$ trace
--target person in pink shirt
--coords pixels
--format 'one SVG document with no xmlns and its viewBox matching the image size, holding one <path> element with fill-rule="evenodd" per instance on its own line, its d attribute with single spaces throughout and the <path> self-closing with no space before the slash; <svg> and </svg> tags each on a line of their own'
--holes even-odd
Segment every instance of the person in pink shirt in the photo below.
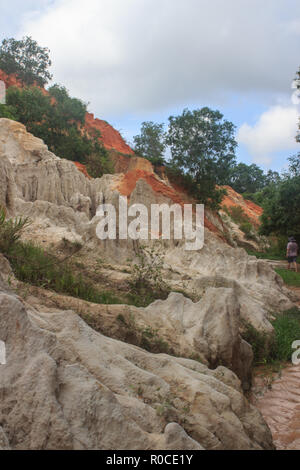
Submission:
<svg viewBox="0 0 300 470">
<path fill-rule="evenodd" d="M 287 252 L 286 254 L 288 262 L 288 267 L 289 271 L 291 269 L 291 265 L 294 265 L 295 271 L 296 273 L 297 271 L 297 263 L 298 249 L 299 251 L 298 245 L 294 237 L 289 237 L 287 247 Z"/>
</svg>

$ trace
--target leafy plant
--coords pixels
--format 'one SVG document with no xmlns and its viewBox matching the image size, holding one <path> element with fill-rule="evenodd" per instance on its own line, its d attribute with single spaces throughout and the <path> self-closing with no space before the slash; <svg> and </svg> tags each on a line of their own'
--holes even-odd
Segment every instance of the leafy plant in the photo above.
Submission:
<svg viewBox="0 0 300 470">
<path fill-rule="evenodd" d="M 30 222 L 29 218 L 23 218 L 19 217 L 15 219 L 7 219 L 5 209 L 0 207 L 0 252 L 8 253 L 13 245 L 18 241 L 21 235 L 23 229 L 30 225 Z"/>
<path fill-rule="evenodd" d="M 49 48 L 40 47 L 37 42 L 27 35 L 20 40 L 13 39 L 15 38 L 4 39 L 0 47 L 0 69 L 1 69 L 8 74 L 14 74 L 27 85 L 31 85 L 36 84 L 43 87 L 52 77 L 48 70 L 51 65 L 51 61 L 49 57 Z"/>
</svg>

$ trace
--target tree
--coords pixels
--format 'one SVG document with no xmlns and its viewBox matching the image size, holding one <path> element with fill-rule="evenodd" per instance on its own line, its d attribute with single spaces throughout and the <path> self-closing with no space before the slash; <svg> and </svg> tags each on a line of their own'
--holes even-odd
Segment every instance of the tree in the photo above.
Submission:
<svg viewBox="0 0 300 470">
<path fill-rule="evenodd" d="M 261 190 L 266 184 L 267 178 L 264 174 L 262 169 L 255 164 L 248 165 L 244 163 L 239 163 L 231 168 L 230 182 L 229 183 L 232 188 L 239 193 L 254 193 Z M 272 175 L 269 171 L 268 175 L 268 179 L 271 181 Z"/>
<path fill-rule="evenodd" d="M 49 49 L 47 48 L 40 47 L 37 42 L 28 36 L 21 40 L 17 40 L 13 38 L 3 40 L 0 49 L 0 69 L 1 69 L 8 74 L 15 74 L 24 84 L 31 85 L 35 83 L 39 86 L 44 87 L 52 77 L 48 70 L 51 65 L 51 62 L 49 58 Z"/>
<path fill-rule="evenodd" d="M 134 145 L 134 151 L 139 155 L 149 160 L 156 165 L 163 165 L 165 162 L 164 158 L 164 154 L 166 147 L 165 141 L 164 124 L 157 124 L 151 121 L 143 122 L 141 126 L 141 134 L 133 137 Z"/>
<path fill-rule="evenodd" d="M 296 236 L 300 240 L 300 176 L 289 177 L 282 181 L 278 186 L 268 186 L 268 196 L 264 199 L 263 204 L 264 212 L 262 216 L 262 221 L 261 232 L 265 235 L 274 234 L 287 236 L 292 235 Z"/>
<path fill-rule="evenodd" d="M 87 164 L 92 176 L 100 176 L 104 173 L 112 173 L 112 169 L 107 151 L 103 146 L 100 140 L 101 134 L 96 130 L 92 133 L 87 134 L 83 126 L 85 119 L 87 105 L 78 99 L 70 97 L 66 88 L 55 85 L 49 89 L 47 94 L 37 87 L 20 88 L 14 87 L 10 87 L 7 91 L 6 101 L 7 107 L 15 118 L 26 126 L 28 131 L 40 138 L 47 144 L 50 150 L 60 157 Z"/>
<path fill-rule="evenodd" d="M 289 165 L 289 170 L 292 176 L 300 176 L 300 153 L 297 154 L 289 158 L 288 157 Z"/>
<path fill-rule="evenodd" d="M 223 115 L 218 111 L 214 111 L 206 107 L 201 109 L 191 111 L 186 108 L 180 116 L 169 116 L 169 127 L 166 142 L 170 147 L 172 159 L 171 164 L 189 174 L 194 179 L 194 192 L 199 201 L 209 204 L 216 207 L 222 199 L 221 191 L 216 188 L 216 185 L 228 184 L 231 169 L 236 160 L 235 151 L 237 144 L 234 138 L 235 126 L 230 122 L 223 119 Z"/>
</svg>

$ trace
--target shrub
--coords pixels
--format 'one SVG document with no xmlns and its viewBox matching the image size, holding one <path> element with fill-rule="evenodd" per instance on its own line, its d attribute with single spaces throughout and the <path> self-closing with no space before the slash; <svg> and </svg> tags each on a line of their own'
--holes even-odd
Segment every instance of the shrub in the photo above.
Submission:
<svg viewBox="0 0 300 470">
<path fill-rule="evenodd" d="M 27 218 L 23 218 L 19 217 L 15 219 L 7 219 L 5 209 L 0 207 L 0 251 L 4 253 L 8 253 L 11 248 L 19 239 L 21 235 L 22 230 L 30 224 L 30 220 Z"/>
<path fill-rule="evenodd" d="M 253 232 L 253 227 L 251 223 L 249 222 L 244 222 L 239 225 L 240 230 L 245 234 L 245 235 L 248 240 L 256 238 L 254 233 Z"/>
<path fill-rule="evenodd" d="M 298 309 L 294 309 L 277 316 L 276 320 L 272 322 L 275 330 L 275 341 L 273 347 L 270 352 L 272 359 L 277 360 L 287 361 L 291 360 L 291 356 L 294 351 L 291 346 L 293 342 L 300 339 L 300 312 Z"/>
<path fill-rule="evenodd" d="M 300 340 L 300 310 L 297 308 L 276 315 L 276 319 L 272 323 L 274 330 L 274 337 L 270 338 L 264 333 L 257 331 L 252 325 L 248 324 L 245 325 L 245 330 L 243 334 L 243 337 L 252 347 L 254 355 L 254 364 L 264 364 L 273 363 L 277 361 L 290 361 L 293 352 L 292 343 L 296 340 Z"/>
</svg>

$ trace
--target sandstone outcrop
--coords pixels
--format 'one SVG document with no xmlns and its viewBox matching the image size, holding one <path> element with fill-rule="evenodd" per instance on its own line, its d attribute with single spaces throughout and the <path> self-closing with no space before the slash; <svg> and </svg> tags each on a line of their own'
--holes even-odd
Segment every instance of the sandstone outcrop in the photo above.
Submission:
<svg viewBox="0 0 300 470">
<path fill-rule="evenodd" d="M 97 239 L 95 231 L 98 219 L 95 215 L 98 205 L 103 202 L 114 204 L 117 208 L 120 194 L 128 197 L 129 204 L 142 203 L 148 208 L 154 203 L 184 203 L 182 196 L 164 179 L 153 173 L 152 167 L 133 169 L 126 174 L 106 175 L 99 179 L 89 179 L 71 162 L 59 158 L 49 151 L 44 143 L 27 132 L 23 125 L 7 119 L 0 119 L 0 204 L 6 208 L 9 214 L 28 216 L 32 219 L 32 224 L 24 235 L 26 239 L 55 246 L 61 242 L 62 238 L 81 242 L 92 252 L 86 251 L 86 263 L 98 253 L 102 257 L 106 256 L 117 264 L 135 256 L 136 243 L 131 240 L 108 240 L 103 242 Z M 293 307 L 291 295 L 284 287 L 281 279 L 268 264 L 253 257 L 249 257 L 243 249 L 234 249 L 224 242 L 218 220 L 213 223 L 206 218 L 205 243 L 201 250 L 194 252 L 187 252 L 184 248 L 184 241 L 161 241 L 165 256 L 164 275 L 166 281 L 174 288 L 196 293 L 199 299 L 203 296 L 207 298 L 209 289 L 214 287 L 214 293 L 211 297 L 210 306 L 211 315 L 226 315 L 223 310 L 229 297 L 232 311 L 238 312 L 238 317 L 244 321 L 238 324 L 240 333 L 245 322 L 250 323 L 257 329 L 271 334 L 273 329 L 269 321 L 270 314 L 274 311 L 281 311 Z M 224 360 L 225 355 L 218 356 L 222 348 L 217 348 L 218 352 L 216 359 L 210 351 L 213 363 Z M 222 344 L 222 332 L 215 329 L 221 340 L 215 339 L 218 344 Z M 232 356 L 233 352 L 229 348 L 226 361 Z M 233 347 L 240 342 L 238 335 Z"/>
<path fill-rule="evenodd" d="M 270 431 L 259 413 L 242 394 L 236 376 L 223 366 L 210 371 L 206 366 L 192 360 L 175 358 L 162 354 L 151 354 L 141 349 L 104 336 L 92 330 L 72 311 L 45 311 L 35 309 L 10 292 L 0 274 L 0 339 L 5 341 L 7 362 L 0 367 L 0 448 L 11 449 L 186 449 L 194 450 L 207 449 L 273 449 Z"/>
</svg>

